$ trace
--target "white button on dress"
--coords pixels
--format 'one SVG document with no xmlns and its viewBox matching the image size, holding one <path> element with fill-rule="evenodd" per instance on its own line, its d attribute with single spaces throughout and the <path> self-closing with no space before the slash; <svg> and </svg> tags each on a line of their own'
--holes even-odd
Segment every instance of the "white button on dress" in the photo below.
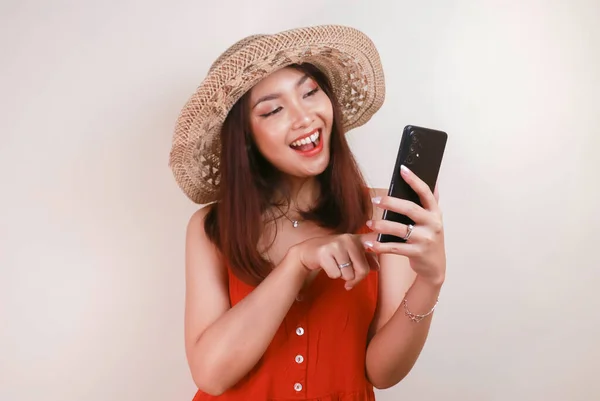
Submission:
<svg viewBox="0 0 600 401">
<path fill-rule="evenodd" d="M 299 364 L 301 364 L 304 360 L 303 356 L 301 355 L 297 355 L 295 358 L 295 362 Z"/>
<path fill-rule="evenodd" d="M 304 333 L 304 329 L 302 327 L 298 327 L 296 330 L 296 334 L 299 336 L 302 336 Z"/>
<path fill-rule="evenodd" d="M 300 383 L 296 383 L 294 386 L 294 390 L 298 392 L 302 390 L 303 387 L 302 386 Z"/>
</svg>

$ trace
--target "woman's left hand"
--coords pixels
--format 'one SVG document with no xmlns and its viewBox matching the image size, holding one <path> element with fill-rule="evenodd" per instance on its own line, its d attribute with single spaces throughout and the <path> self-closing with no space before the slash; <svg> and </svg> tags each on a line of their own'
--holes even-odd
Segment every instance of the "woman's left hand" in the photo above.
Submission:
<svg viewBox="0 0 600 401">
<path fill-rule="evenodd" d="M 396 254 L 408 257 L 412 268 L 418 276 L 429 281 L 435 285 L 441 285 L 445 278 L 446 262 L 442 216 L 438 203 L 438 198 L 437 186 L 434 194 L 424 182 L 406 167 L 402 166 L 401 173 L 403 178 L 419 196 L 422 207 L 413 202 L 388 196 L 373 199 L 374 206 L 408 216 L 415 224 L 409 239 L 405 242 L 398 242 L 382 243 L 375 241 L 368 241 L 363 244 L 367 249 L 378 254 Z M 371 221 L 367 223 L 375 233 L 389 234 L 403 238 L 407 235 L 409 227 L 403 224 L 380 219 Z"/>
</svg>

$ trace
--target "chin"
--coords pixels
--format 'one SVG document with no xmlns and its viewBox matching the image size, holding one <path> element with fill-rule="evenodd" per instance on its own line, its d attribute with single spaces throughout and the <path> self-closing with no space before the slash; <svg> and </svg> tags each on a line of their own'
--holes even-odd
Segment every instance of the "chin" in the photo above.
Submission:
<svg viewBox="0 0 600 401">
<path fill-rule="evenodd" d="M 289 167 L 289 174 L 295 176 L 304 178 L 308 178 L 315 177 L 321 174 L 326 170 L 328 166 L 330 161 L 330 157 L 327 153 L 323 152 L 322 156 L 311 160 L 301 160 L 296 159 L 294 165 Z"/>
<path fill-rule="evenodd" d="M 307 169 L 306 174 L 307 177 L 315 177 L 320 175 L 327 169 L 328 163 L 330 161 L 326 160 L 328 161 L 322 164 L 323 165 L 315 166 L 311 169 Z"/>
<path fill-rule="evenodd" d="M 293 165 L 287 164 L 284 166 L 279 166 L 278 169 L 288 176 L 298 179 L 307 179 L 316 177 L 320 175 L 327 169 L 329 162 L 329 158 L 327 158 L 319 161 L 315 160 L 310 163 L 306 162 L 297 162 Z"/>
</svg>

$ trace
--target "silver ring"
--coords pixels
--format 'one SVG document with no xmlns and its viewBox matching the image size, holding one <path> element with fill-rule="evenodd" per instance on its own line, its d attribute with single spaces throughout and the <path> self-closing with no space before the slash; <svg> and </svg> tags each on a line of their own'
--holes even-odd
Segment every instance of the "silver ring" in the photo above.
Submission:
<svg viewBox="0 0 600 401">
<path fill-rule="evenodd" d="M 413 231 L 414 227 L 412 224 L 409 224 L 407 227 L 407 232 L 403 239 L 405 240 L 403 241 L 408 241 Z"/>
<path fill-rule="evenodd" d="M 341 269 L 345 268 L 353 264 L 352 263 L 351 261 L 347 262 L 342 264 L 340 264 L 337 266 Z"/>
</svg>

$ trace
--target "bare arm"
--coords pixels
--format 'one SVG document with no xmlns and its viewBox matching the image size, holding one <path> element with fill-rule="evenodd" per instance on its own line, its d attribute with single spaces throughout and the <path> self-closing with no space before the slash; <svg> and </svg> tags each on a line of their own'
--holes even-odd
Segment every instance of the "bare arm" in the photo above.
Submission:
<svg viewBox="0 0 600 401">
<path fill-rule="evenodd" d="M 372 384 L 379 389 L 389 388 L 401 381 L 411 370 L 416 362 L 425 344 L 429 331 L 433 314 L 418 323 L 412 321 L 406 316 L 402 301 L 406 295 L 408 309 L 413 313 L 425 314 L 435 305 L 442 283 L 432 283 L 415 276 L 409 266 L 407 259 L 393 255 L 381 255 L 380 262 L 380 302 L 381 308 L 375 321 L 373 329 L 374 334 L 367 348 L 366 365 L 367 376 Z"/>
<path fill-rule="evenodd" d="M 221 394 L 240 380 L 261 358 L 292 304 L 308 273 L 306 269 L 302 269 L 297 259 L 286 257 L 260 285 L 246 297 L 232 308 L 230 306 L 227 285 L 227 274 L 218 252 L 206 236 L 203 226 L 206 208 L 194 213 L 188 226 L 186 245 L 186 295 L 185 332 L 186 352 L 192 376 L 197 386 L 203 391 L 213 395 Z"/>
<path fill-rule="evenodd" d="M 406 306 L 410 312 L 417 314 L 425 314 L 430 311 L 436 302 L 444 280 L 443 268 L 425 268 L 433 264 L 446 266 L 443 256 L 443 235 L 441 241 L 433 235 L 434 229 L 429 230 L 423 222 L 423 228 L 415 240 L 415 244 L 388 245 L 375 243 L 374 251 L 378 253 L 381 270 L 379 275 L 380 281 L 378 307 L 371 329 L 371 340 L 367 348 L 366 365 L 367 376 L 374 386 L 381 389 L 390 387 L 398 383 L 410 372 L 417 360 L 425 344 L 430 329 L 432 314 L 419 322 L 414 322 L 406 315 L 403 300 L 407 300 Z M 391 232 L 397 227 L 380 222 L 382 207 L 376 208 L 372 227 L 375 231 L 388 232 L 403 236 L 405 231 Z M 378 189 L 372 194 L 383 198 L 384 208 L 400 207 L 397 203 L 386 203 L 386 190 Z M 409 256 L 414 260 L 414 264 L 422 274 L 417 274 L 411 266 Z M 396 210 L 406 215 L 407 210 Z M 436 238 L 430 241 L 426 237 Z M 433 244 L 427 248 L 426 243 Z M 408 206 L 405 202 L 402 207 Z M 429 201 L 434 201 L 430 196 Z"/>
</svg>

